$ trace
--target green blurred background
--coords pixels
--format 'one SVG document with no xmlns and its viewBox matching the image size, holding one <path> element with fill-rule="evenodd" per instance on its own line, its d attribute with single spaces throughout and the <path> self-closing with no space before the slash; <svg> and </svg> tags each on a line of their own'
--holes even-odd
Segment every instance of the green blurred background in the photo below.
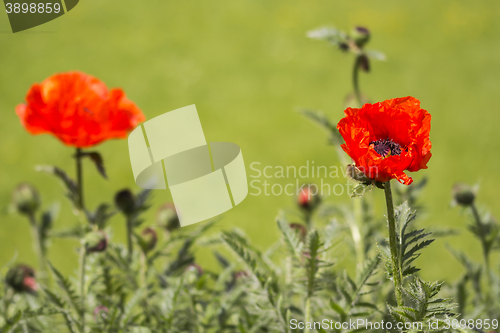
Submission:
<svg viewBox="0 0 500 333">
<path fill-rule="evenodd" d="M 62 228 L 76 223 L 68 202 L 61 195 L 63 190 L 56 180 L 33 169 L 37 164 L 54 164 L 74 174 L 73 151 L 49 135 L 33 136 L 24 131 L 14 111 L 16 105 L 22 103 L 30 85 L 58 72 L 78 69 L 100 78 L 110 87 L 121 87 L 149 118 L 186 105 L 196 103 L 207 140 L 235 142 L 241 147 L 249 175 L 256 174 L 248 168 L 253 161 L 264 165 L 301 166 L 309 160 L 318 165 L 339 165 L 334 148 L 327 145 L 326 134 L 295 111 L 303 107 L 322 110 L 336 123 L 342 116 L 344 96 L 351 91 L 351 70 L 353 58 L 322 42 L 306 38 L 307 31 L 327 24 L 347 31 L 357 24 L 371 29 L 372 39 L 368 47 L 386 53 L 387 62 L 372 62 L 372 73 L 361 76 L 361 89 L 373 101 L 410 95 L 416 96 L 432 115 L 433 156 L 427 169 L 412 176 L 417 180 L 426 175 L 431 179 L 422 202 L 428 207 L 420 223 L 427 226 L 448 226 L 460 228 L 461 235 L 439 240 L 417 260 L 426 279 L 457 279 L 462 270 L 443 245 L 448 242 L 481 260 L 479 244 L 465 230 L 466 220 L 460 209 L 450 209 L 450 189 L 455 181 L 481 182 L 479 201 L 499 216 L 498 195 L 500 176 L 496 169 L 500 162 L 498 128 L 500 117 L 496 99 L 500 85 L 500 2 L 496 0 L 470 1 L 431 0 L 411 1 L 256 0 L 220 1 L 109 1 L 85 0 L 67 14 L 49 23 L 12 35 L 6 14 L 0 13 L 0 185 L 0 266 L 17 254 L 20 261 L 35 265 L 28 224 L 21 216 L 7 213 L 11 190 L 21 181 L 30 181 L 41 190 L 45 207 L 61 200 L 61 214 L 54 228 Z M 278 240 L 274 218 L 281 208 L 294 209 L 294 197 L 283 196 L 250 196 L 236 208 L 224 214 L 216 229 L 239 227 L 262 249 Z M 87 160 L 84 174 L 87 205 L 92 208 L 102 201 L 111 202 L 114 191 L 127 187 L 137 190 L 131 171 L 126 140 L 114 140 L 95 147 L 103 154 L 110 178 L 104 181 Z M 76 268 L 76 240 L 56 240 L 52 244 L 48 257 L 67 274 Z M 114 240 L 123 241 L 123 219 L 116 215 L 110 224 L 116 229 Z M 154 193 L 154 206 L 170 200 L 168 191 Z M 378 216 L 384 215 L 381 191 L 374 191 Z M 201 253 L 201 265 L 215 266 L 210 254 Z M 346 194 L 327 198 L 332 202 L 346 202 L 351 199 Z M 154 210 L 148 213 L 147 224 L 153 224 Z M 286 179 L 270 179 L 271 183 L 287 183 Z"/>
</svg>

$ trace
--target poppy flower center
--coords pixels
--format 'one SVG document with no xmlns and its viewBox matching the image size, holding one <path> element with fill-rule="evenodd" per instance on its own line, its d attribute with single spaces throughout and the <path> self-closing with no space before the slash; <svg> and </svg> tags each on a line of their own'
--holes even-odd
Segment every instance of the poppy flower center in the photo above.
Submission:
<svg viewBox="0 0 500 333">
<path fill-rule="evenodd" d="M 373 147 L 376 152 L 383 157 L 388 157 L 394 155 L 400 155 L 401 153 L 401 146 L 393 141 L 389 139 L 382 139 L 370 142 L 370 145 L 374 145 Z"/>
</svg>

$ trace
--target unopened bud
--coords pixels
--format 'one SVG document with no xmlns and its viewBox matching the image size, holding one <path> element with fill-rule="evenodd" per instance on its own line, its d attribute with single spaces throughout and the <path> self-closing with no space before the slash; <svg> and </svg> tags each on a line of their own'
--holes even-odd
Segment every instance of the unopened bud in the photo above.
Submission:
<svg viewBox="0 0 500 333">
<path fill-rule="evenodd" d="M 353 40 L 358 47 L 363 47 L 370 39 L 370 33 L 368 29 L 364 27 L 358 27 L 360 26 L 356 27 L 352 30 L 351 36 Z"/>
<path fill-rule="evenodd" d="M 197 264 L 195 263 L 191 263 L 193 264 L 188 265 L 186 269 L 185 268 L 186 279 L 189 284 L 192 284 L 198 280 L 203 274 L 204 273 L 202 268 Z"/>
<path fill-rule="evenodd" d="M 180 224 L 178 216 L 175 207 L 172 203 L 166 203 L 158 209 L 156 218 L 158 226 L 170 232 L 180 228 Z"/>
<path fill-rule="evenodd" d="M 95 308 L 93 312 L 94 321 L 97 323 L 104 322 L 102 321 L 107 321 L 108 317 L 107 315 L 109 311 L 109 310 L 106 306 L 100 305 Z"/>
<path fill-rule="evenodd" d="M 149 227 L 146 227 L 142 232 L 141 236 L 139 236 L 139 243 L 144 252 L 148 252 L 154 249 L 157 243 L 157 238 L 158 240 L 157 234 L 155 230 Z"/>
<path fill-rule="evenodd" d="M 132 215 L 136 210 L 135 196 L 134 195 L 129 189 L 125 189 L 120 191 L 115 195 L 115 204 L 118 209 L 124 214 L 128 216 Z"/>
<path fill-rule="evenodd" d="M 462 206 L 469 206 L 473 204 L 476 196 L 475 191 L 472 187 L 466 184 L 460 183 L 458 183 L 454 185 L 452 192 L 453 194 L 453 198 L 456 203 Z"/>
<path fill-rule="evenodd" d="M 11 287 L 17 292 L 25 292 L 34 293 L 38 289 L 35 277 L 35 273 L 33 269 L 26 265 L 21 264 L 14 267 L 9 270 L 6 276 L 6 283 Z"/>
<path fill-rule="evenodd" d="M 97 231 L 91 232 L 86 235 L 84 239 L 85 244 L 85 248 L 87 253 L 102 252 L 106 250 L 108 242 L 106 234 L 102 231 L 98 230 L 100 231 Z"/>
<path fill-rule="evenodd" d="M 318 187 L 315 185 L 305 185 L 300 191 L 297 198 L 297 202 L 299 206 L 303 209 L 308 210 L 312 210 L 319 204 L 320 200 L 320 198 L 318 194 Z M 315 191 L 312 191 L 314 187 Z"/>
<path fill-rule="evenodd" d="M 32 185 L 25 183 L 20 183 L 12 193 L 12 204 L 20 214 L 32 215 L 36 212 L 40 205 L 40 198 L 38 192 Z"/>
</svg>

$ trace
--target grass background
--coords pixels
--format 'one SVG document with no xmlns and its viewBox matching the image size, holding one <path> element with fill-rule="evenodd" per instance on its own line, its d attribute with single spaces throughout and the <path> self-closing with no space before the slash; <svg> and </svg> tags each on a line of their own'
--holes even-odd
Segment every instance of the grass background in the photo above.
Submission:
<svg viewBox="0 0 500 333">
<path fill-rule="evenodd" d="M 348 31 L 355 25 L 364 25 L 372 31 L 371 48 L 383 51 L 389 60 L 372 63 L 372 73 L 361 76 L 361 89 L 374 101 L 409 95 L 415 96 L 432 115 L 433 156 L 428 169 L 413 175 L 417 180 L 426 174 L 430 179 L 423 201 L 428 207 L 421 225 L 457 227 L 463 231 L 461 235 L 437 242 L 417 261 L 427 279 L 457 279 L 462 270 L 444 247 L 446 241 L 481 260 L 479 244 L 465 230 L 466 222 L 459 209 L 450 209 L 450 189 L 455 181 L 481 182 L 480 203 L 490 207 L 495 215 L 499 216 L 498 191 L 500 176 L 496 168 L 500 163 L 498 128 L 500 117 L 496 100 L 500 86 L 500 4 L 497 0 L 471 1 L 430 0 L 412 1 L 254 0 L 222 1 L 109 1 L 85 0 L 67 14 L 47 24 L 16 34 L 11 33 L 6 14 L 0 12 L 0 206 L 0 266 L 18 253 L 18 261 L 35 264 L 27 221 L 17 215 L 6 213 L 11 191 L 20 181 L 29 181 L 41 189 L 45 206 L 61 200 L 61 212 L 55 229 L 77 223 L 57 181 L 33 170 L 36 164 L 54 164 L 74 175 L 73 151 L 48 135 L 33 137 L 23 130 L 14 111 L 16 105 L 23 102 L 30 85 L 60 71 L 80 70 L 98 77 L 110 87 L 121 87 L 149 118 L 186 105 L 196 103 L 207 140 L 235 142 L 241 147 L 247 168 L 253 162 L 274 166 L 305 165 L 308 160 L 318 165 L 339 165 L 334 149 L 326 144 L 326 134 L 295 112 L 302 106 L 322 110 L 336 123 L 342 116 L 344 96 L 351 91 L 350 75 L 353 58 L 322 42 L 306 39 L 307 30 L 328 24 Z M 283 196 L 250 196 L 236 208 L 226 213 L 217 228 L 238 227 L 246 231 L 257 245 L 263 248 L 278 240 L 274 219 L 280 208 L 293 209 L 294 198 Z M 90 163 L 85 163 L 85 188 L 87 205 L 92 208 L 102 201 L 110 202 L 115 191 L 125 187 L 137 190 L 131 171 L 126 140 L 114 140 L 95 148 L 103 154 L 110 177 L 108 181 L 102 180 Z M 48 257 L 67 274 L 77 266 L 76 241 L 56 240 Z M 111 222 L 116 231 L 114 239 L 124 241 L 123 220 L 117 215 Z M 154 207 L 170 199 L 167 191 L 154 193 Z M 201 265 L 215 265 L 210 255 L 200 254 Z M 344 194 L 327 200 L 347 202 L 349 198 Z M 382 191 L 374 191 L 371 195 L 378 203 L 382 198 Z M 147 223 L 153 224 L 154 211 L 150 211 Z M 379 205 L 376 213 L 383 216 L 383 206 Z M 270 183 L 288 181 L 271 179 Z"/>
</svg>

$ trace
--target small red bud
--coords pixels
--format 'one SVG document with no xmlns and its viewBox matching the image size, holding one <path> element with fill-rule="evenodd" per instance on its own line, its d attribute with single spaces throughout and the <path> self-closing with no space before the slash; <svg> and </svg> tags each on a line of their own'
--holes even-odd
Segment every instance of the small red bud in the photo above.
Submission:
<svg viewBox="0 0 500 333">
<path fill-rule="evenodd" d="M 300 207 L 306 210 L 311 210 L 315 208 L 319 203 L 320 199 L 317 193 L 318 189 L 316 185 L 307 185 L 302 188 L 297 198 L 297 202 Z M 315 189 L 315 191 L 312 190 L 313 186 Z"/>
<path fill-rule="evenodd" d="M 17 292 L 25 292 L 32 293 L 36 292 L 38 288 L 35 277 L 35 271 L 31 267 L 21 264 L 14 267 L 9 270 L 6 276 L 6 283 L 11 287 Z"/>
<path fill-rule="evenodd" d="M 98 323 L 104 319 L 107 319 L 107 314 L 109 311 L 109 310 L 106 306 L 100 305 L 95 308 L 93 312 L 93 317 L 95 322 Z"/>
<path fill-rule="evenodd" d="M 103 252 L 106 250 L 108 242 L 106 234 L 102 231 L 101 230 L 97 231 L 91 232 L 86 235 L 84 240 L 85 244 L 86 252 L 89 253 L 99 252 Z"/>
</svg>

